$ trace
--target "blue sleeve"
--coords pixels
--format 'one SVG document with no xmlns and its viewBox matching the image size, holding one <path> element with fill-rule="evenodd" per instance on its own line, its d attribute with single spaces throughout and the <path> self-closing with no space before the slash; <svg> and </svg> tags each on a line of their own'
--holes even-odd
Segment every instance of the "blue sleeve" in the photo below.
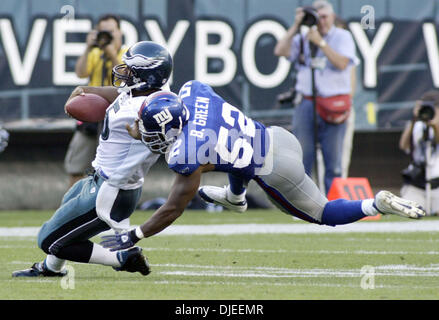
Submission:
<svg viewBox="0 0 439 320">
<path fill-rule="evenodd" d="M 197 96 L 193 93 L 196 91 L 197 87 L 197 82 L 199 81 L 192 80 L 191 81 L 187 81 L 180 89 L 178 95 L 186 106 L 192 105 L 194 102 L 194 97 Z"/>
<path fill-rule="evenodd" d="M 191 175 L 194 171 L 196 171 L 199 166 L 199 164 L 182 164 L 175 163 L 171 164 L 168 164 L 168 167 L 175 172 L 182 175 L 187 176 Z"/>
<path fill-rule="evenodd" d="M 185 138 L 186 134 L 186 131 L 183 131 L 179 138 L 174 144 L 167 156 L 167 162 L 169 168 L 177 173 L 184 175 L 189 175 L 193 173 L 200 165 L 195 156 L 196 154 L 196 150 L 188 151 L 188 146 Z"/>
</svg>

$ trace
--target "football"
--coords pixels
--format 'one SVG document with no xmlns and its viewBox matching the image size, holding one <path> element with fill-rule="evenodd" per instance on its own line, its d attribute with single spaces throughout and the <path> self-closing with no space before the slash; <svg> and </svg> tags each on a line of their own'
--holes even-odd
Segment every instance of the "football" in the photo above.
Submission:
<svg viewBox="0 0 439 320">
<path fill-rule="evenodd" d="M 98 95 L 90 93 L 84 93 L 86 94 L 76 96 L 70 101 L 65 105 L 65 109 L 66 113 L 77 120 L 85 122 L 99 122 L 103 120 L 105 116 L 106 110 L 110 104 L 106 99 Z"/>
</svg>

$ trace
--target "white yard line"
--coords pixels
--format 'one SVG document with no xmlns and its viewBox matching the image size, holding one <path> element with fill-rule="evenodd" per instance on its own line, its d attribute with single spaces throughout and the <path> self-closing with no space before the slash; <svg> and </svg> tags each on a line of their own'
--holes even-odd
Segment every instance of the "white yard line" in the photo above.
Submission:
<svg viewBox="0 0 439 320">
<path fill-rule="evenodd" d="M 146 252 L 151 251 L 188 252 L 206 252 L 229 253 L 272 253 L 276 254 L 280 253 L 301 254 L 301 253 L 312 254 L 327 254 L 331 255 L 336 254 L 345 254 L 368 255 L 387 255 L 391 254 L 400 255 L 410 254 L 421 255 L 439 255 L 439 251 L 378 251 L 358 250 L 354 251 L 346 250 L 303 250 L 271 249 L 234 249 L 224 248 L 220 249 L 210 248 L 179 248 L 157 247 L 142 247 Z"/>
<path fill-rule="evenodd" d="M 338 283 L 308 282 L 310 281 L 303 282 L 291 280 L 279 282 L 274 282 L 269 278 L 265 283 L 262 278 L 261 281 L 251 281 L 253 282 L 226 280 L 222 281 L 198 280 L 153 280 L 149 279 L 147 284 L 156 285 L 163 285 L 167 286 L 171 285 L 208 286 L 216 285 L 223 286 L 243 286 L 247 287 L 252 286 L 283 287 L 291 286 L 292 287 L 318 287 L 341 288 L 359 288 L 361 284 L 345 283 L 344 284 Z M 58 278 L 44 279 L 38 278 L 36 279 L 10 279 L 2 280 L 2 282 L 11 283 L 16 283 L 17 281 L 27 283 L 54 283 L 61 280 Z M 129 284 L 136 285 L 140 284 L 138 280 L 114 279 L 109 280 L 99 279 L 99 283 L 102 283 L 112 285 Z M 374 289 L 398 289 L 404 286 L 392 285 L 385 285 L 375 284 Z M 431 286 L 411 286 L 412 290 L 419 289 L 431 289 Z M 76 281 L 84 281 L 79 279 Z M 87 282 L 91 280 L 83 280 Z"/>
<path fill-rule="evenodd" d="M 230 266 L 186 264 L 151 264 L 155 275 L 174 276 L 179 276 L 195 278 L 217 277 L 228 278 L 248 278 L 263 279 L 310 278 L 361 278 L 363 275 L 361 269 L 345 269 L 313 268 L 309 269 L 299 268 L 271 267 L 245 266 Z M 430 277 L 439 278 L 439 264 L 431 264 L 427 266 L 405 265 L 384 265 L 372 266 L 374 276 L 401 277 Z M 24 261 L 13 261 L 8 264 L 30 264 Z M 78 263 L 70 263 L 74 266 Z"/>
<path fill-rule="evenodd" d="M 238 224 L 176 225 L 172 225 L 157 235 L 159 236 L 190 235 L 223 235 L 246 234 L 315 234 L 338 233 L 396 233 L 419 232 L 439 232 L 439 220 L 422 220 L 420 221 L 394 222 L 360 222 L 334 227 L 324 226 L 313 224 L 296 223 L 286 224 Z M 40 227 L 0 227 L 0 237 L 32 237 L 37 236 Z"/>
</svg>

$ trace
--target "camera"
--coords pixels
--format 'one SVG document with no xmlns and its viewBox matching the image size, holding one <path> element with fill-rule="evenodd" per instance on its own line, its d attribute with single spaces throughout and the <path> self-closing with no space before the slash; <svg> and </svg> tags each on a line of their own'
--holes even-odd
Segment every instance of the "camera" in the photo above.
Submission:
<svg viewBox="0 0 439 320">
<path fill-rule="evenodd" d="M 107 31 L 99 31 L 96 37 L 96 40 L 94 46 L 96 47 L 103 48 L 109 44 L 113 39 L 111 32 Z"/>
<path fill-rule="evenodd" d="M 302 20 L 301 25 L 304 25 L 310 27 L 318 24 L 319 18 L 318 14 L 316 9 L 312 7 L 303 7 L 304 14 L 305 14 Z"/>
<path fill-rule="evenodd" d="M 423 102 L 418 112 L 418 119 L 425 122 L 429 121 L 433 119 L 435 115 L 435 108 L 433 104 L 434 103 L 427 102 Z"/>
</svg>

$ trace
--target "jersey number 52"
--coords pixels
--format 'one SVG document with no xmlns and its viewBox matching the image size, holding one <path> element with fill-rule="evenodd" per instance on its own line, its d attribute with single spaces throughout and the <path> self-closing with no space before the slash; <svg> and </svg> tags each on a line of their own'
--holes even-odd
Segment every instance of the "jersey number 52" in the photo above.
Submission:
<svg viewBox="0 0 439 320">
<path fill-rule="evenodd" d="M 254 150 L 250 143 L 242 136 L 234 140 L 234 142 L 230 151 L 227 147 L 227 142 L 231 130 L 236 130 L 243 135 L 250 138 L 255 138 L 255 124 L 251 119 L 247 117 L 238 109 L 228 103 L 223 103 L 222 108 L 222 116 L 226 124 L 230 126 L 229 129 L 223 126 L 220 127 L 217 143 L 215 147 L 215 150 L 221 158 L 223 160 L 230 163 L 233 163 L 233 167 L 238 168 L 242 168 L 247 166 L 250 164 Z M 236 117 L 237 114 L 237 119 L 231 115 L 233 111 Z M 237 126 L 235 126 L 235 121 L 239 122 Z M 241 148 L 243 151 L 239 157 Z"/>
</svg>

